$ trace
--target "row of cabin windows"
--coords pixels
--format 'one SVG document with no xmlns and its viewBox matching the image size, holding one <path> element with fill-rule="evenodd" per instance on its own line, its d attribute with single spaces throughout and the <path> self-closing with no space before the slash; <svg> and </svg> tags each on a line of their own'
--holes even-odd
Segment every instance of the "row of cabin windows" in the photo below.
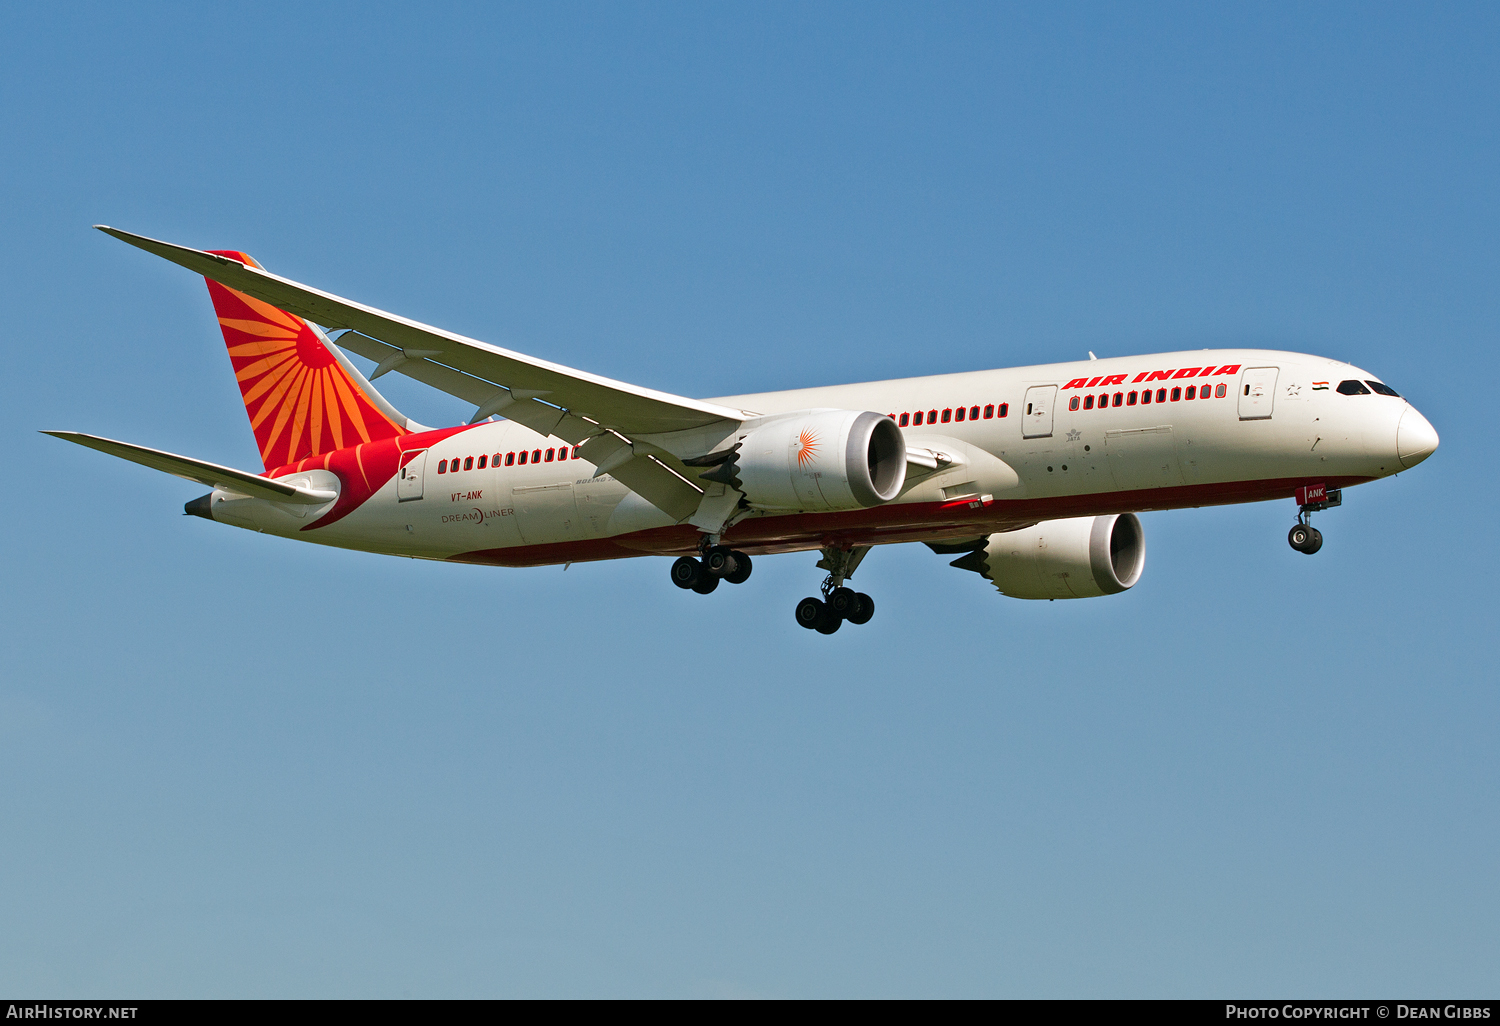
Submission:
<svg viewBox="0 0 1500 1026">
<path fill-rule="evenodd" d="M 504 453 L 496 453 L 492 456 L 482 455 L 476 458 L 472 456 L 463 458 L 461 468 L 459 458 L 439 461 L 437 472 L 441 474 L 463 470 L 484 469 L 488 466 L 498 467 L 502 465 L 507 466 L 523 465 L 557 461 L 567 461 L 570 457 L 569 447 L 561 447 Z M 577 446 L 571 448 L 571 458 L 575 459 L 579 458 Z"/>
<path fill-rule="evenodd" d="M 1132 391 L 1128 392 L 1100 393 L 1096 398 L 1093 394 L 1070 397 L 1069 410 L 1089 409 L 1152 404 L 1154 395 L 1150 389 L 1140 392 Z M 1153 401 L 1160 403 L 1169 401 L 1173 402 L 1214 397 L 1223 398 L 1227 395 L 1227 385 L 1220 384 L 1216 388 L 1206 384 L 1199 390 L 1198 386 L 1187 386 L 1186 390 L 1180 387 L 1156 389 Z"/>
<path fill-rule="evenodd" d="M 927 424 L 961 422 L 968 420 L 992 419 L 996 417 L 1003 418 L 1008 417 L 1008 403 L 1002 403 L 997 406 L 993 404 L 982 406 L 978 406 L 943 409 L 941 413 L 936 409 L 911 413 L 891 414 L 896 419 L 899 427 L 916 426 Z"/>
</svg>

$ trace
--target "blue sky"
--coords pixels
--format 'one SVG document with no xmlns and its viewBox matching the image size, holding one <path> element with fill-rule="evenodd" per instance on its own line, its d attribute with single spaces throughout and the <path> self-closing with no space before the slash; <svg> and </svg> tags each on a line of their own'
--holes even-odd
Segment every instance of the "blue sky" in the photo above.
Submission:
<svg viewBox="0 0 1500 1026">
<path fill-rule="evenodd" d="M 263 5 L 12 6 L 0 14 L 1 287 L 7 300 L 0 424 L 11 455 L 0 654 L 0 992 L 63 996 L 1422 996 L 1494 994 L 1500 979 L 1500 827 L 1492 419 L 1500 245 L 1500 16 L 1492 5 Z M 857 576 L 880 606 L 873 624 L 827 638 L 795 628 L 791 607 L 821 580 L 811 553 L 758 560 L 752 582 L 705 598 L 671 588 L 663 559 L 517 571 L 438 565 L 300 546 L 179 515 L 199 488 L 35 434 L 71 427 L 253 469 L 256 454 L 201 280 L 88 229 L 96 221 L 202 248 L 241 248 L 288 277 L 536 355 L 672 392 L 698 396 L 1243 342 L 1346 358 L 1385 377 L 1432 420 L 1444 443 L 1417 471 L 1348 492 L 1313 559 L 1287 548 L 1291 502 L 1146 515 L 1148 570 L 1130 593 L 1087 602 L 1017 603 L 916 545 L 875 550 Z M 459 423 L 471 410 L 392 374 L 389 398 L 424 423 Z"/>
</svg>

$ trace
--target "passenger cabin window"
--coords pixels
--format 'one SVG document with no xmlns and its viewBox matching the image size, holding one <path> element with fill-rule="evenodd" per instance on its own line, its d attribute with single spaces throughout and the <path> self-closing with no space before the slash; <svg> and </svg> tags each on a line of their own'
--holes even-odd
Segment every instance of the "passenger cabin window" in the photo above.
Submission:
<svg viewBox="0 0 1500 1026">
<path fill-rule="evenodd" d="M 516 454 L 514 452 L 506 453 L 505 466 L 514 466 Z"/>
<path fill-rule="evenodd" d="M 1196 398 L 1196 386 L 1188 386 L 1185 395 L 1185 399 L 1191 400 Z"/>
<path fill-rule="evenodd" d="M 980 419 L 980 407 L 976 405 L 971 407 L 969 414 L 969 420 Z"/>
<path fill-rule="evenodd" d="M 555 452 L 555 448 L 548 448 L 545 452 L 545 462 L 551 462 L 554 460 Z"/>
<path fill-rule="evenodd" d="M 1126 401 L 1127 405 L 1132 406 L 1136 405 L 1138 400 L 1138 393 L 1135 391 L 1131 391 L 1127 395 Z"/>
<path fill-rule="evenodd" d="M 992 404 L 984 406 L 983 419 L 992 419 L 994 412 L 994 408 Z"/>
<path fill-rule="evenodd" d="M 526 465 L 529 455 L 526 451 L 522 451 L 519 455 L 519 465 Z"/>
<path fill-rule="evenodd" d="M 1008 404 L 1002 403 L 999 407 L 998 417 L 1004 418 L 1008 416 Z"/>
<path fill-rule="evenodd" d="M 1227 393 L 1227 388 L 1225 384 L 1221 383 L 1215 388 L 1215 396 L 1219 398 L 1225 397 Z"/>
<path fill-rule="evenodd" d="M 1119 392 L 1113 394 L 1113 406 L 1118 407 L 1122 405 L 1124 400 L 1123 393 Z"/>
<path fill-rule="evenodd" d="M 902 413 L 899 418 L 898 424 L 901 428 L 909 425 L 909 413 Z"/>
<path fill-rule="evenodd" d="M 957 408 L 955 416 L 955 421 L 961 422 L 965 420 L 966 414 L 965 408 Z"/>
<path fill-rule="evenodd" d="M 1109 397 L 1107 393 L 1104 393 L 1099 396 L 1099 404 L 1100 408 L 1106 408 L 1109 404 Z"/>
<path fill-rule="evenodd" d="M 482 455 L 478 458 L 477 469 L 483 469 L 487 466 L 488 455 Z"/>
<path fill-rule="evenodd" d="M 1171 391 L 1171 401 L 1174 402 L 1180 401 L 1182 390 L 1180 387 L 1174 387 Z"/>
<path fill-rule="evenodd" d="M 1141 402 L 1143 405 L 1151 403 L 1153 394 L 1150 390 L 1146 390 L 1141 393 Z"/>
<path fill-rule="evenodd" d="M 1371 393 L 1359 380 L 1346 380 L 1341 382 L 1337 387 L 1338 392 L 1345 395 L 1367 395 Z"/>
<path fill-rule="evenodd" d="M 447 467 L 447 460 L 440 460 L 437 473 L 441 474 L 446 473 Z"/>
<path fill-rule="evenodd" d="M 541 449 L 537 449 L 532 451 L 532 463 L 541 462 Z"/>
<path fill-rule="evenodd" d="M 1085 410 L 1093 409 L 1095 400 L 1094 396 L 1091 394 L 1085 397 L 1083 406 Z"/>
<path fill-rule="evenodd" d="M 929 410 L 926 423 L 931 424 L 937 423 L 937 410 Z"/>
<path fill-rule="evenodd" d="M 464 469 L 469 470 L 473 469 L 474 463 L 474 457 L 466 457 L 464 463 Z"/>
<path fill-rule="evenodd" d="M 1159 388 L 1156 392 L 1156 396 L 1155 398 L 1157 403 L 1161 403 L 1167 401 L 1167 390 L 1164 388 Z"/>
<path fill-rule="evenodd" d="M 1401 397 L 1395 390 L 1380 382 L 1372 380 L 1367 380 L 1366 383 L 1375 393 L 1392 397 Z"/>
<path fill-rule="evenodd" d="M 1070 400 L 1069 407 L 1070 411 L 1077 411 L 1080 405 L 1080 401 L 1079 397 L 1075 395 Z"/>
</svg>

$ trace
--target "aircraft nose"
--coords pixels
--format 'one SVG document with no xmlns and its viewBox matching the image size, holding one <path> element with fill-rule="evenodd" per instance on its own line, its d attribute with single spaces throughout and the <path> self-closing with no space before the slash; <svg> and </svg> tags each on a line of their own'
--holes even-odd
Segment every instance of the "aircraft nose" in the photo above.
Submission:
<svg viewBox="0 0 1500 1026">
<path fill-rule="evenodd" d="M 1397 437 L 1397 456 L 1403 467 L 1409 469 L 1421 462 L 1433 453 L 1439 444 L 1439 436 L 1428 420 L 1412 407 L 1408 406 L 1404 412 L 1398 426 Z"/>
</svg>

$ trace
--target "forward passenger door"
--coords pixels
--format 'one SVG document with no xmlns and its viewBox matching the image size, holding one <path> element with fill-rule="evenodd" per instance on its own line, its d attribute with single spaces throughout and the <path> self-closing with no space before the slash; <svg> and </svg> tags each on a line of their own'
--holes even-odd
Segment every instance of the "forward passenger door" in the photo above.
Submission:
<svg viewBox="0 0 1500 1026">
<path fill-rule="evenodd" d="M 1051 437 L 1053 433 L 1053 410 L 1058 389 L 1056 385 L 1033 386 L 1026 391 L 1023 410 L 1023 438 L 1040 438 Z"/>
<path fill-rule="evenodd" d="M 1239 420 L 1271 419 L 1272 418 L 1275 388 L 1278 370 L 1275 366 L 1244 369 L 1241 379 L 1238 401 Z"/>
</svg>

